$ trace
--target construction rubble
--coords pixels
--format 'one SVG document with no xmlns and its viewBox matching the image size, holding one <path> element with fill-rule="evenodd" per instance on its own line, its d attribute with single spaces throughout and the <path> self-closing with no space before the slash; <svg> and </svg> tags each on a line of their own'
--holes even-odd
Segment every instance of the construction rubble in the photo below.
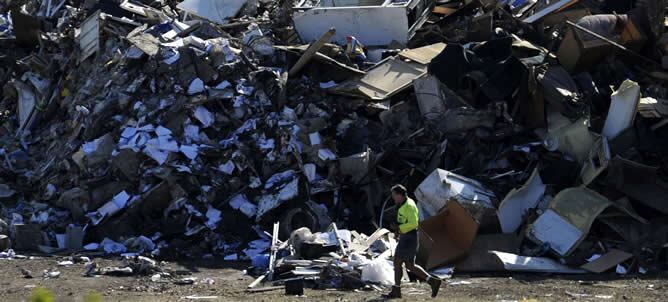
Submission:
<svg viewBox="0 0 668 302">
<path fill-rule="evenodd" d="M 159 279 L 162 273 L 154 259 L 219 258 L 223 261 L 248 261 L 253 267 L 248 272 L 259 278 L 249 288 L 258 292 L 280 288 L 291 294 L 303 294 L 303 288 L 372 289 L 393 284 L 392 254 L 397 241 L 390 226 L 395 222 L 396 208 L 390 198 L 390 186 L 403 183 L 421 211 L 419 264 L 438 274 L 513 272 L 651 274 L 668 269 L 668 23 L 665 0 L 622 1 L 388 0 L 349 1 L 225 0 L 216 1 L 116 0 L 0 0 L 0 206 L 0 258 L 17 258 L 19 254 L 125 257 L 127 265 L 115 268 L 88 267 L 88 274 L 128 275 L 143 274 Z"/>
</svg>

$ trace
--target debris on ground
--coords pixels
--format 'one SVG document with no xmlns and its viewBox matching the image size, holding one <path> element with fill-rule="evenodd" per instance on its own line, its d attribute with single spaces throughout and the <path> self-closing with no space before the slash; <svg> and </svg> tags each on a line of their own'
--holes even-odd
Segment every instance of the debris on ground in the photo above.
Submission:
<svg viewBox="0 0 668 302">
<path fill-rule="evenodd" d="M 287 294 L 302 294 L 304 286 L 326 289 L 374 289 L 392 284 L 392 252 L 397 241 L 389 230 L 397 209 L 390 203 L 389 187 L 403 183 L 416 199 L 421 215 L 419 263 L 431 271 L 446 267 L 443 277 L 460 272 L 502 272 L 651 274 L 667 270 L 668 164 L 668 38 L 665 0 L 607 2 L 585 1 L 352 1 L 222 1 L 222 6 L 204 1 L 27 1 L 0 1 L 0 206 L 0 259 L 26 259 L 15 252 L 64 256 L 55 266 L 82 265 L 84 275 L 139 275 L 183 285 L 210 281 L 181 276 L 160 265 L 159 259 L 208 258 L 251 262 L 256 280 L 248 290 L 254 292 L 284 287 Z M 93 257 L 123 257 L 123 266 L 97 267 Z M 50 269 L 43 278 L 59 278 L 60 272 Z"/>
</svg>

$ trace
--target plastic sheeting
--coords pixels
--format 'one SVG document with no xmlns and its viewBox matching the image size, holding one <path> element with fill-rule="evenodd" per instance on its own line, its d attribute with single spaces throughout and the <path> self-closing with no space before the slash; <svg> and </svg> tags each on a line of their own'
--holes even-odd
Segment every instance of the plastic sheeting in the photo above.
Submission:
<svg viewBox="0 0 668 302">
<path fill-rule="evenodd" d="M 362 280 L 366 282 L 379 283 L 383 285 L 389 286 L 394 285 L 394 271 L 393 264 L 389 260 L 378 258 L 369 263 L 363 267 L 362 272 Z"/>
</svg>

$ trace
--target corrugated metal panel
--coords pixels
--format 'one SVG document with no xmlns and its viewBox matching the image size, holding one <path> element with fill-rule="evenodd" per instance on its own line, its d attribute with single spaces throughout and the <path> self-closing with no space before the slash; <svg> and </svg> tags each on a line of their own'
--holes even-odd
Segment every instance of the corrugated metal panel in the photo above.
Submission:
<svg viewBox="0 0 668 302">
<path fill-rule="evenodd" d="M 79 60 L 79 63 L 83 61 L 99 50 L 100 44 L 99 40 L 100 24 L 100 12 L 98 11 L 86 19 L 79 30 L 78 40 L 81 53 Z"/>
</svg>

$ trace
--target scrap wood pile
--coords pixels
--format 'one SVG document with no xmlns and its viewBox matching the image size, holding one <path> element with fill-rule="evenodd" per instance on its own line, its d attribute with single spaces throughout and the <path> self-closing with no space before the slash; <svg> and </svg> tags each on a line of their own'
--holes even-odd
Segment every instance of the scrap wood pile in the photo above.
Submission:
<svg viewBox="0 0 668 302">
<path fill-rule="evenodd" d="M 358 4 L 368 7 L 369 17 L 350 22 L 360 7 L 349 3 L 342 7 L 333 1 L 113 1 L 31 0 L 0 2 L 0 84 L 0 200 L 4 222 L 0 228 L 2 249 L 63 253 L 99 251 L 109 254 L 146 255 L 168 259 L 187 257 L 223 257 L 228 260 L 250 260 L 270 279 L 309 277 L 329 286 L 348 288 L 390 279 L 364 277 L 364 271 L 376 270 L 375 276 L 386 276 L 394 238 L 390 233 L 374 238 L 395 220 L 388 189 L 397 182 L 408 186 L 421 211 L 420 262 L 429 270 L 448 265 L 458 272 L 525 271 L 567 273 L 596 272 L 656 272 L 666 269 L 667 164 L 668 50 L 664 1 L 438 1 L 372 1 Z M 327 231 L 332 222 L 341 229 Z M 333 5 L 341 15 L 329 13 Z"/>
</svg>

